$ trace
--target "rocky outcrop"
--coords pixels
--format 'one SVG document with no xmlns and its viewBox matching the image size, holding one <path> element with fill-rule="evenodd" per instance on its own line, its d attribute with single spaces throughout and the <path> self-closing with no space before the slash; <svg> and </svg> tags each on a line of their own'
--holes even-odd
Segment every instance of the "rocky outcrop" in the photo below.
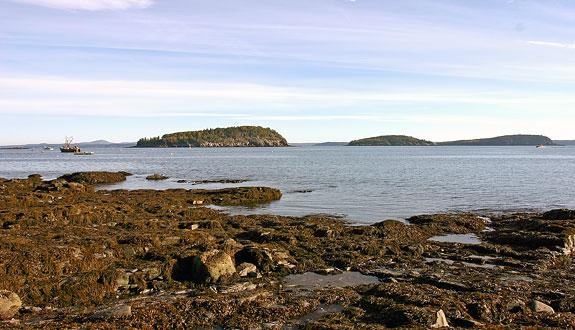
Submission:
<svg viewBox="0 0 575 330">
<path fill-rule="evenodd" d="M 125 172 L 110 172 L 100 171 L 98 172 L 78 172 L 64 175 L 58 178 L 68 181 L 66 182 L 73 182 L 83 184 L 95 185 L 100 184 L 108 184 L 120 182 L 126 180 L 126 177 L 132 174 Z"/>
<path fill-rule="evenodd" d="M 572 210 L 554 210 L 545 213 L 539 216 L 523 215 L 522 214 L 504 217 L 496 220 L 492 225 L 497 231 L 486 232 L 482 234 L 487 240 L 496 243 L 510 245 L 516 248 L 527 250 L 535 250 L 541 248 L 546 248 L 567 255 L 575 252 L 575 220 L 571 220 L 575 212 Z"/>
<path fill-rule="evenodd" d="M 57 179 L 49 183 L 34 175 L 27 179 L 0 179 L 0 287 L 15 292 L 26 304 L 4 327 L 20 324 L 21 328 L 64 329 L 143 329 L 211 328 L 258 329 L 268 328 L 337 329 L 374 328 L 427 329 L 433 326 L 482 329 L 513 328 L 575 329 L 574 266 L 572 254 L 563 254 L 564 243 L 573 227 L 571 211 L 565 210 L 526 214 L 490 215 L 491 219 L 473 214 L 422 215 L 411 218 L 411 223 L 389 219 L 372 225 L 350 225 L 339 219 L 318 215 L 295 217 L 268 215 L 231 215 L 202 206 L 216 203 L 238 205 L 280 196 L 280 192 L 266 188 L 243 188 L 214 191 L 175 189 L 162 191 L 148 190 L 94 191 L 91 185 Z M 475 244 L 455 243 L 459 235 L 477 237 Z M 441 235 L 455 240 L 430 240 L 431 235 Z M 37 189 L 44 184 L 53 186 L 53 190 Z"/>
</svg>

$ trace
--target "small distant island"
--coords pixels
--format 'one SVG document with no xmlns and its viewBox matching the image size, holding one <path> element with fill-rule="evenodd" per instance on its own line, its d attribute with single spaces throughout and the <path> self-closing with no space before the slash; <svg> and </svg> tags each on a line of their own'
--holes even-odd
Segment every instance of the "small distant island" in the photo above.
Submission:
<svg viewBox="0 0 575 330">
<path fill-rule="evenodd" d="M 312 145 L 314 146 L 345 146 L 349 144 L 348 142 L 322 142 L 324 143 L 318 143 Z"/>
<path fill-rule="evenodd" d="M 545 136 L 539 135 L 506 135 L 492 138 L 488 138 L 467 140 L 460 140 L 456 141 L 444 142 L 437 143 L 437 145 L 448 146 L 531 146 L 542 145 L 549 146 L 556 145 L 551 139 Z"/>
<path fill-rule="evenodd" d="M 274 130 L 257 126 L 240 126 L 234 127 L 209 129 L 197 131 L 190 131 L 166 134 L 161 137 L 147 138 L 143 138 L 138 141 L 136 147 L 147 148 L 199 147 L 285 147 L 290 146 L 284 137 Z"/>
<path fill-rule="evenodd" d="M 347 146 L 539 146 L 537 145 L 551 146 L 558 145 L 548 137 L 540 135 L 510 135 L 487 138 L 467 140 L 462 140 L 443 142 L 433 142 L 403 135 L 386 135 L 375 137 L 367 138 L 351 141 Z"/>
<path fill-rule="evenodd" d="M 349 142 L 348 146 L 430 146 L 435 145 L 433 142 L 425 140 L 415 138 L 410 136 L 400 135 L 386 135 L 382 136 L 360 139 Z"/>
<path fill-rule="evenodd" d="M 568 146 L 572 146 L 575 145 L 575 140 L 554 140 L 554 144 L 555 143 L 558 145 Z"/>
</svg>

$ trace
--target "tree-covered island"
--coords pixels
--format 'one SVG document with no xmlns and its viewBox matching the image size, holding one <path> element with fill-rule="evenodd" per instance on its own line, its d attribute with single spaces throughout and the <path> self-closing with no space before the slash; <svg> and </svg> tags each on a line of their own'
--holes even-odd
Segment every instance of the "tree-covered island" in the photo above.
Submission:
<svg viewBox="0 0 575 330">
<path fill-rule="evenodd" d="M 197 131 L 190 131 L 166 134 L 161 137 L 147 138 L 143 138 L 138 141 L 136 147 L 158 148 L 179 147 L 285 147 L 289 145 L 286 139 L 276 131 L 269 128 L 265 128 L 258 126 L 240 126 L 234 127 L 209 129 Z"/>
</svg>

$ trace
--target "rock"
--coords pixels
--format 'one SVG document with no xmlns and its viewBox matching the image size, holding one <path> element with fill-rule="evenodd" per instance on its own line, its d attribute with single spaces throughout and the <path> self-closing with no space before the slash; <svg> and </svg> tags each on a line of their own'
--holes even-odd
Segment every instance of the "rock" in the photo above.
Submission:
<svg viewBox="0 0 575 330">
<path fill-rule="evenodd" d="M 123 249 L 127 257 L 134 257 L 136 255 L 136 251 L 132 246 L 128 245 L 126 246 L 124 246 Z"/>
<path fill-rule="evenodd" d="M 86 191 L 86 187 L 82 184 L 74 182 L 70 182 L 66 184 L 65 187 L 71 189 L 71 190 L 81 192 Z"/>
<path fill-rule="evenodd" d="M 71 183 L 88 184 L 92 185 L 99 184 L 105 184 L 114 183 L 118 182 L 125 181 L 127 176 L 129 176 L 132 174 L 125 172 L 110 172 L 98 171 L 94 172 L 76 172 L 71 174 L 67 174 L 57 178 Z M 51 181 L 54 182 L 55 180 Z"/>
<path fill-rule="evenodd" d="M 436 314 L 436 320 L 434 324 L 430 326 L 433 328 L 436 328 L 449 327 L 445 314 L 443 311 L 444 310 L 439 310 Z"/>
<path fill-rule="evenodd" d="M 249 282 L 244 282 L 246 283 L 239 283 L 223 288 L 220 292 L 224 294 L 236 293 L 241 292 L 248 291 L 252 291 L 256 289 L 258 284 L 254 284 Z"/>
<path fill-rule="evenodd" d="M 195 258 L 192 265 L 192 272 L 193 277 L 197 282 L 206 283 L 216 282 L 223 278 L 230 276 L 236 273 L 236 269 L 232 259 L 229 255 L 224 252 L 215 249 L 210 251 L 202 253 Z"/>
<path fill-rule="evenodd" d="M 325 228 L 319 228 L 314 232 L 314 236 L 318 237 L 322 237 L 333 238 L 335 235 L 335 231 L 331 229 Z"/>
<path fill-rule="evenodd" d="M 165 180 L 169 178 L 169 177 L 159 174 L 152 174 L 154 175 L 147 176 L 146 179 L 149 180 Z"/>
<path fill-rule="evenodd" d="M 228 255 L 233 256 L 239 251 L 243 248 L 243 245 L 231 238 L 227 238 L 221 245 L 219 249 L 227 253 Z"/>
<path fill-rule="evenodd" d="M 18 311 L 22 307 L 22 303 L 18 295 L 10 291 L 4 290 L 0 290 L 0 320 L 6 320 L 12 318 Z"/>
<path fill-rule="evenodd" d="M 556 209 L 544 213 L 542 217 L 543 219 L 548 220 L 566 220 L 575 219 L 575 210 L 561 209 Z"/>
<path fill-rule="evenodd" d="M 131 272 L 127 271 L 123 271 L 117 276 L 115 284 L 117 289 L 128 287 L 130 283 L 130 280 Z"/>
<path fill-rule="evenodd" d="M 114 318 L 127 317 L 132 315 L 131 306 L 129 305 L 118 305 L 95 313 L 88 317 L 92 319 L 109 318 Z"/>
<path fill-rule="evenodd" d="M 555 313 L 554 309 L 550 306 L 544 303 L 537 300 L 533 300 L 531 304 L 531 308 L 534 312 L 539 313 Z"/>
<path fill-rule="evenodd" d="M 260 248 L 256 246 L 252 245 L 248 245 L 238 252 L 235 257 L 237 263 L 242 263 L 247 262 L 256 265 L 257 269 L 259 269 L 264 272 L 269 272 L 275 268 L 275 263 L 272 255 L 269 249 L 264 248 Z"/>
<path fill-rule="evenodd" d="M 524 302 L 520 300 L 516 299 L 513 299 L 509 301 L 506 306 L 506 310 L 511 313 L 521 313 L 525 312 L 526 307 Z"/>
<path fill-rule="evenodd" d="M 168 237 L 164 237 L 160 242 L 161 245 L 163 246 L 176 245 L 180 243 L 181 242 L 181 238 L 178 236 L 170 236 Z"/>
<path fill-rule="evenodd" d="M 245 262 L 241 264 L 237 267 L 238 276 L 242 277 L 256 277 L 257 275 L 257 267 L 253 264 Z"/>
</svg>

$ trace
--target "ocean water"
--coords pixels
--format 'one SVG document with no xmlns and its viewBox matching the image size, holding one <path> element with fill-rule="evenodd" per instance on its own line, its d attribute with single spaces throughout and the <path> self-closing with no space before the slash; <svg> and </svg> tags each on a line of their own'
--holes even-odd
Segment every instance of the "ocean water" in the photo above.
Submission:
<svg viewBox="0 0 575 330">
<path fill-rule="evenodd" d="M 48 180 L 63 174 L 79 171 L 125 171 L 135 174 L 125 182 L 105 187 L 106 189 L 171 188 L 195 188 L 210 189 L 234 186 L 267 186 L 280 189 L 283 194 L 282 200 L 252 208 L 231 208 L 228 212 L 245 214 L 260 213 L 299 216 L 309 214 L 327 214 L 341 216 L 353 223 L 372 223 L 388 219 L 404 219 L 417 214 L 453 212 L 504 213 L 547 210 L 554 208 L 575 208 L 575 147 L 551 147 L 540 149 L 533 147 L 317 147 L 309 146 L 286 148 L 227 148 L 157 149 L 113 148 L 91 149 L 96 155 L 86 156 L 63 154 L 56 150 L 42 153 L 38 150 L 0 150 L 0 178 L 22 178 L 33 173 L 38 173 Z M 222 179 L 249 180 L 239 184 L 194 184 L 190 181 Z M 145 181 L 146 175 L 160 173 L 169 176 L 169 181 Z M 189 180 L 178 184 L 176 180 Z"/>
</svg>

